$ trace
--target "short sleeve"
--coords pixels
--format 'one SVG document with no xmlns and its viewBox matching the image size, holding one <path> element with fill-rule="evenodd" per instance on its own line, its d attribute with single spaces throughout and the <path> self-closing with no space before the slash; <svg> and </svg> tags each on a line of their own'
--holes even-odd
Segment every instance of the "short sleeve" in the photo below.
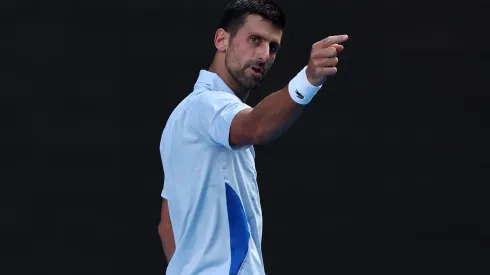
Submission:
<svg viewBox="0 0 490 275">
<path fill-rule="evenodd" d="M 230 128 L 233 119 L 238 112 L 251 107 L 243 102 L 235 95 L 227 92 L 219 91 L 206 91 L 200 95 L 193 106 L 194 110 L 194 114 L 193 118 L 198 131 L 209 138 L 213 142 L 229 149 L 235 150 L 236 148 L 230 146 L 229 141 Z"/>
<path fill-rule="evenodd" d="M 163 189 L 161 193 L 161 197 L 165 199 L 168 199 L 168 189 L 171 187 L 165 186 L 165 182 L 163 188 Z"/>
</svg>

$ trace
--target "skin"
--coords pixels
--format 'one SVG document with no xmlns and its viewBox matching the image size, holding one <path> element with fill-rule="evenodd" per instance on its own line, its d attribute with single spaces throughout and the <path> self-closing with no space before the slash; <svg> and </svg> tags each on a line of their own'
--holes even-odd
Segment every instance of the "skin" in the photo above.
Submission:
<svg viewBox="0 0 490 275">
<path fill-rule="evenodd" d="M 251 92 L 259 87 L 275 61 L 282 37 L 282 30 L 273 25 L 271 21 L 265 19 L 258 15 L 253 14 L 247 16 L 245 22 L 234 35 L 222 29 L 218 29 L 215 34 L 214 41 L 217 50 L 209 71 L 217 73 L 244 103 Z M 257 106 L 240 111 L 233 119 L 230 130 L 230 144 L 238 146 L 261 144 L 274 140 L 287 130 L 297 119 L 305 106 L 298 104 L 291 99 L 287 84 L 283 88 L 264 98 Z M 323 84 L 327 77 L 337 74 L 338 53 L 345 48 L 340 44 L 348 39 L 347 35 L 337 35 L 328 37 L 313 44 L 306 72 L 308 81 L 315 86 Z M 175 250 L 175 243 L 168 208 L 168 202 L 163 198 L 160 224 L 158 228 L 167 261 L 169 262 Z M 255 72 L 252 68 L 260 69 L 259 73 Z"/>
<path fill-rule="evenodd" d="M 170 218 L 168 206 L 168 201 L 165 199 L 163 199 L 162 203 L 160 223 L 159 222 L 158 230 L 162 244 L 165 256 L 169 263 L 175 251 L 175 243 L 171 220 Z"/>
<path fill-rule="evenodd" d="M 252 14 L 247 17 L 242 27 L 238 30 L 234 36 L 222 29 L 217 30 L 214 38 L 215 46 L 217 50 L 214 61 L 211 65 L 209 70 L 218 74 L 237 95 L 245 102 L 251 90 L 257 89 L 269 71 L 275 61 L 278 50 L 279 50 L 283 32 L 269 21 L 264 19 L 258 15 Z M 260 73 L 255 73 L 253 68 L 259 69 Z"/>
</svg>

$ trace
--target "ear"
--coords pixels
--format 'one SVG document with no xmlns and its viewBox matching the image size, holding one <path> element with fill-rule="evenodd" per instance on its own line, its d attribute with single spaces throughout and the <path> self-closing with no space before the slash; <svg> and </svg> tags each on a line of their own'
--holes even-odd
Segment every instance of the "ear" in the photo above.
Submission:
<svg viewBox="0 0 490 275">
<path fill-rule="evenodd" d="M 228 48 L 229 38 L 229 34 L 224 29 L 220 28 L 216 31 L 214 39 L 215 47 L 216 47 L 218 51 L 225 52 Z"/>
</svg>

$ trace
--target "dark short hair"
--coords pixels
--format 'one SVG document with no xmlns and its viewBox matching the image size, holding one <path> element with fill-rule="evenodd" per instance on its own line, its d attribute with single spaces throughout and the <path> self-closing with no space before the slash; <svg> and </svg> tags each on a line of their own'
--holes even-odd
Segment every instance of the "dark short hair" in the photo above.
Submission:
<svg viewBox="0 0 490 275">
<path fill-rule="evenodd" d="M 244 23 L 247 16 L 253 14 L 259 15 L 265 19 L 269 20 L 276 26 L 283 30 L 286 25 L 286 18 L 281 8 L 272 0 L 231 0 L 226 7 L 219 27 L 234 35 Z"/>
</svg>

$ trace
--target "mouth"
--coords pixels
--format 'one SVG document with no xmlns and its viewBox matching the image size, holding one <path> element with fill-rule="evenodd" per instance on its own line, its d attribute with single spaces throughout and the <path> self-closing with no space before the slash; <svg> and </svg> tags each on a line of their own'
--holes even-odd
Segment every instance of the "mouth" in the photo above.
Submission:
<svg viewBox="0 0 490 275">
<path fill-rule="evenodd" d="M 252 66 L 251 68 L 253 72 L 257 75 L 263 75 L 263 69 L 261 67 L 257 66 Z"/>
</svg>

